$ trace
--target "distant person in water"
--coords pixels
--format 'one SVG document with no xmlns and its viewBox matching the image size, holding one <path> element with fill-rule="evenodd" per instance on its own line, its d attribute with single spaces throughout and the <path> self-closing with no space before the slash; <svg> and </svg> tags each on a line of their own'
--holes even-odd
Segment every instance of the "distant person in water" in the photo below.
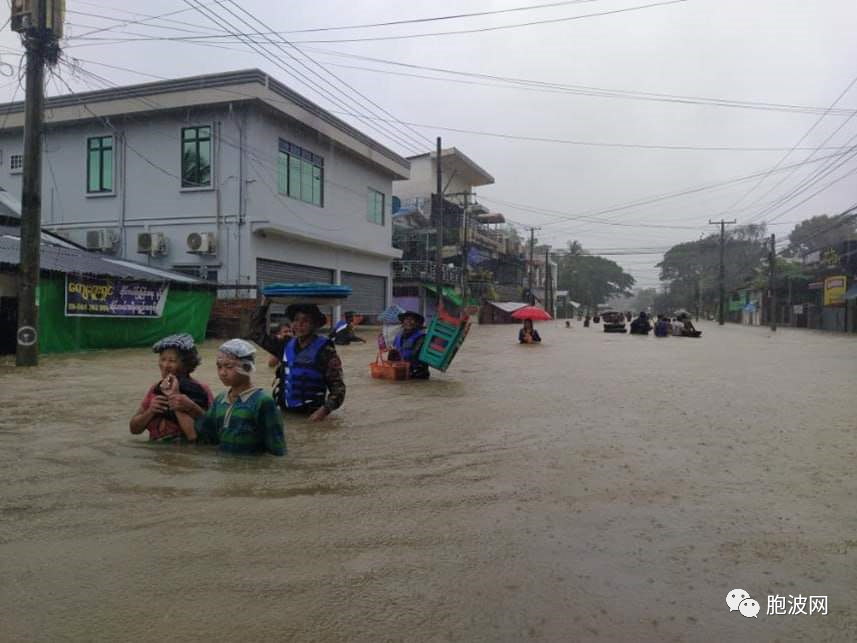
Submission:
<svg viewBox="0 0 857 643">
<path fill-rule="evenodd" d="M 696 329 L 693 324 L 688 314 L 684 318 L 682 333 L 682 336 L 686 337 L 690 337 L 697 338 L 701 336 L 702 332 Z"/>
<path fill-rule="evenodd" d="M 532 320 L 528 319 L 523 321 L 523 326 L 519 331 L 518 340 L 519 338 L 519 343 L 526 344 L 540 343 L 541 339 L 538 331 L 534 329 Z"/>
<path fill-rule="evenodd" d="M 645 312 L 640 312 L 638 317 L 632 320 L 630 324 L 630 333 L 632 334 L 647 335 L 652 330 L 652 326 Z"/>
<path fill-rule="evenodd" d="M 656 323 L 654 329 L 654 335 L 657 337 L 666 337 L 670 335 L 671 331 L 671 324 L 668 318 L 662 315 L 659 315 Z"/>
</svg>

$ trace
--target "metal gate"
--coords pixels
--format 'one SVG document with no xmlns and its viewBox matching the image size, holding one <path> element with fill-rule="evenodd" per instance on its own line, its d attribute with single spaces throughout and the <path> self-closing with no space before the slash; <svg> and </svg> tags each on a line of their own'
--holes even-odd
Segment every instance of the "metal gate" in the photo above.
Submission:
<svg viewBox="0 0 857 643">
<path fill-rule="evenodd" d="M 377 316 L 386 308 L 387 294 L 387 277 L 348 272 L 342 271 L 341 276 L 341 284 L 352 287 L 352 293 L 342 304 L 343 308 L 365 316 Z"/>
</svg>

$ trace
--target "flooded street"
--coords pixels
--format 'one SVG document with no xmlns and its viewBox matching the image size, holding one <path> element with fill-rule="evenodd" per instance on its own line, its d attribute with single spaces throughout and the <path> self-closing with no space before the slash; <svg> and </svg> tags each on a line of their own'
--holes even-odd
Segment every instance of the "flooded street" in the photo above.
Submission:
<svg viewBox="0 0 857 643">
<path fill-rule="evenodd" d="M 373 380 L 367 375 L 374 344 L 341 347 L 348 388 L 346 404 L 322 425 L 287 417 L 288 457 L 230 458 L 204 447 L 154 446 L 128 432 L 128 420 L 157 376 L 156 356 L 143 348 L 45 357 L 37 370 L 16 369 L 7 357 L 1 380 L 3 416 L 0 422 L 0 624 L 6 641 L 300 640 L 305 641 L 685 641 L 857 640 L 857 420 L 854 385 L 857 344 L 854 337 L 701 323 L 702 340 L 615 335 L 550 322 L 539 325 L 544 346 L 517 346 L 517 326 L 475 326 L 447 375 L 433 371 L 431 381 L 399 384 Z M 767 595 L 828 595 L 828 615 L 766 615 Z M 757 619 L 729 611 L 724 598 L 734 588 L 743 588 L 762 605 Z M 214 368 L 215 341 L 206 342 L 198 378 L 220 391 Z M 261 364 L 256 382 L 267 386 L 271 371 Z"/>
</svg>

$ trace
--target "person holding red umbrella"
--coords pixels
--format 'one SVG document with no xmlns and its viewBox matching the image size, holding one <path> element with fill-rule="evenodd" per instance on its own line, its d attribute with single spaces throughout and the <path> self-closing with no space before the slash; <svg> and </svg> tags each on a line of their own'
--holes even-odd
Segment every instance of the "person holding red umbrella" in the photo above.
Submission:
<svg viewBox="0 0 857 643">
<path fill-rule="evenodd" d="M 541 339 L 537 331 L 533 327 L 533 320 L 543 321 L 552 319 L 551 315 L 543 309 L 536 306 L 526 306 L 512 312 L 513 319 L 523 320 L 524 324 L 522 328 L 519 332 L 519 342 L 529 344 L 536 343 L 540 343 Z"/>
<path fill-rule="evenodd" d="M 539 343 L 541 342 L 541 338 L 537 330 L 535 330 L 531 319 L 525 319 L 522 327 L 519 332 L 519 343 L 528 344 Z"/>
</svg>

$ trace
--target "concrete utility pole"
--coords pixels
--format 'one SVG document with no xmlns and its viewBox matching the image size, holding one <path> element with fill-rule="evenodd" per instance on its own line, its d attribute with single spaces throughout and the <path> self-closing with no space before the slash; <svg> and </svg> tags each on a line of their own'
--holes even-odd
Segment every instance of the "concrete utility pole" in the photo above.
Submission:
<svg viewBox="0 0 857 643">
<path fill-rule="evenodd" d="M 720 248 L 719 283 L 719 315 L 718 322 L 721 326 L 725 324 L 725 225 L 730 224 L 735 224 L 737 220 L 727 221 L 722 219 L 718 222 L 709 220 L 709 224 L 714 225 L 720 225 L 721 229 Z"/>
<path fill-rule="evenodd" d="M 771 331 L 776 331 L 777 327 L 776 317 L 777 313 L 777 306 L 775 277 L 776 261 L 775 234 L 771 234 L 771 244 L 769 256 L 769 291 L 770 313 L 770 325 Z"/>
<path fill-rule="evenodd" d="M 34 0 L 29 3 L 13 0 L 10 21 L 13 30 L 21 33 L 26 52 L 26 85 L 24 134 L 20 255 L 20 266 L 18 278 L 18 302 L 16 364 L 20 366 L 38 366 L 38 291 L 40 266 L 41 216 L 41 144 L 43 128 L 44 86 L 44 67 L 46 62 L 55 63 L 59 54 L 58 40 L 62 33 L 63 3 L 59 0 Z"/>
</svg>

